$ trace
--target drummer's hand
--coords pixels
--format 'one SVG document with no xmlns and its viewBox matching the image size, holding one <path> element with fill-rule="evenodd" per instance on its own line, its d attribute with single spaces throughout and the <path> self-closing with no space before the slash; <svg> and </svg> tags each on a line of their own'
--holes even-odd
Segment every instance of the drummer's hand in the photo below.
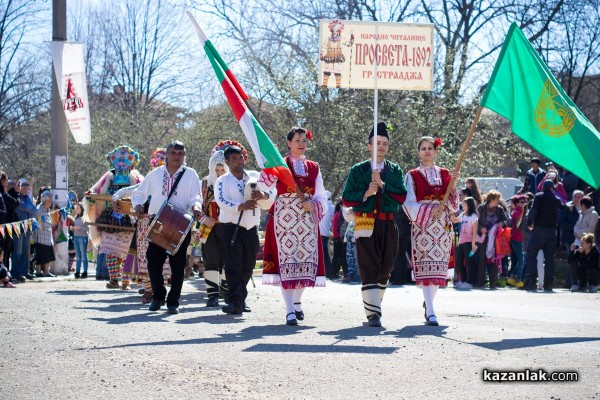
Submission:
<svg viewBox="0 0 600 400">
<path fill-rule="evenodd" d="M 118 203 L 118 202 L 113 200 L 112 203 L 112 205 L 113 211 L 120 214 L 123 213 L 123 209 Z"/>
<path fill-rule="evenodd" d="M 203 222 L 203 224 L 209 227 L 213 227 L 216 223 L 216 220 L 210 217 L 207 217 Z"/>
<path fill-rule="evenodd" d="M 143 214 L 143 206 L 141 205 L 136 205 L 134 211 L 134 216 L 138 218 L 142 218 Z"/>
<path fill-rule="evenodd" d="M 198 221 L 201 218 L 202 214 L 201 210 L 196 208 L 194 208 L 192 209 L 194 220 Z"/>
<path fill-rule="evenodd" d="M 304 202 L 303 203 L 303 208 L 305 212 L 310 212 L 311 210 L 312 201 L 306 201 Z"/>
<path fill-rule="evenodd" d="M 257 207 L 256 201 L 254 200 L 247 200 L 247 201 L 243 203 L 238 206 L 238 211 L 242 212 L 240 211 L 252 210 Z"/>
</svg>

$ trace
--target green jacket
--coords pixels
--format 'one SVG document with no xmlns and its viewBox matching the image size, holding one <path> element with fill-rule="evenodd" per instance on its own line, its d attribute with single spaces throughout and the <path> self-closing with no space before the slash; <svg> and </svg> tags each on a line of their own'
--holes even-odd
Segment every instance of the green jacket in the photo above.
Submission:
<svg viewBox="0 0 600 400">
<path fill-rule="evenodd" d="M 400 166 L 388 160 L 385 160 L 385 167 L 382 173 L 382 180 L 384 183 L 384 189 L 378 191 L 377 195 L 370 196 L 363 202 L 364 195 L 370 185 L 372 172 L 370 159 L 356 164 L 351 168 L 345 184 L 342 196 L 344 205 L 348 207 L 353 207 L 354 211 L 369 213 L 373 212 L 377 208 L 378 212 L 394 213 L 398 211 L 399 207 L 405 200 L 407 191 L 404 182 L 404 174 Z"/>
</svg>

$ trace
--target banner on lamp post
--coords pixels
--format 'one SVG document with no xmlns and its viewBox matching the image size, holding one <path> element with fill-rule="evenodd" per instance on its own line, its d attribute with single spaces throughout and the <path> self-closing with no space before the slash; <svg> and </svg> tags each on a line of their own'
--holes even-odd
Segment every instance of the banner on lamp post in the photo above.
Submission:
<svg viewBox="0 0 600 400">
<path fill-rule="evenodd" d="M 320 20 L 319 25 L 320 40 L 319 83 L 322 87 L 339 88 L 408 90 L 433 91 L 433 66 L 434 62 L 433 45 L 433 24 L 416 24 L 369 22 L 338 20 Z"/>
<path fill-rule="evenodd" d="M 57 41 L 51 43 L 52 60 L 57 83 L 67 122 L 71 132 L 76 142 L 82 144 L 87 144 L 91 142 L 91 128 L 84 59 L 83 54 L 83 43 L 70 43 Z"/>
</svg>

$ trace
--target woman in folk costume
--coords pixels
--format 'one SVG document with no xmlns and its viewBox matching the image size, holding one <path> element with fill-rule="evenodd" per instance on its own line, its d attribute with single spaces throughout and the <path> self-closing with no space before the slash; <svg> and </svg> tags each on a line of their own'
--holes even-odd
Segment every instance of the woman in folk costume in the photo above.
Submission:
<svg viewBox="0 0 600 400">
<path fill-rule="evenodd" d="M 86 194 L 107 194 L 112 195 L 122 188 L 139 184 L 144 177 L 136 170 L 139 160 L 139 154 L 129 146 L 118 146 L 106 155 L 107 159 L 111 165 L 111 169 L 105 173 L 99 181 Z M 99 246 L 99 253 L 106 254 L 106 264 L 108 269 L 110 281 L 106 285 L 110 290 L 119 288 L 118 280 L 119 280 L 122 261 L 127 255 L 129 251 L 129 246 L 133 237 L 133 231 L 118 231 L 114 233 L 103 231 L 92 225 L 89 230 L 91 239 L 93 244 Z M 102 215 L 106 208 L 112 208 L 111 202 L 97 201 L 92 204 L 85 203 L 85 221 L 94 223 L 98 217 Z M 129 281 L 125 279 L 122 283 L 122 290 L 130 290 Z"/>
<path fill-rule="evenodd" d="M 267 224 L 264 249 L 263 274 L 263 284 L 280 285 L 286 306 L 286 325 L 297 325 L 299 320 L 304 320 L 304 313 L 301 304 L 301 297 L 306 287 L 325 286 L 325 271 L 322 244 L 319 231 L 319 223 L 327 206 L 327 198 L 319 165 L 315 162 L 306 159 L 307 140 L 312 140 L 312 133 L 304 128 L 293 127 L 287 135 L 287 143 L 291 153 L 285 159 L 297 185 L 305 197 L 304 203 L 294 189 L 288 187 L 274 176 L 262 172 L 258 183 L 259 189 L 267 191 L 275 184 L 278 195 L 269 212 L 270 216 Z"/>
<path fill-rule="evenodd" d="M 442 140 L 429 137 L 424 137 L 419 140 L 417 148 L 421 163 L 419 167 L 408 172 L 405 178 L 405 183 L 407 190 L 407 197 L 403 206 L 405 211 L 412 223 L 411 237 L 413 246 L 412 251 L 412 264 L 417 286 L 421 286 L 424 298 L 425 317 L 427 325 L 439 326 L 434 310 L 433 302 L 439 286 L 447 286 L 448 268 L 452 244 L 452 224 L 450 216 L 458 210 L 459 204 L 459 194 L 456 188 L 456 184 L 451 188 L 449 198 L 443 210 L 439 208 L 452 178 L 459 173 L 435 166 L 435 157 Z"/>
<path fill-rule="evenodd" d="M 148 243 L 144 238 L 150 223 L 148 215 L 137 219 L 135 224 L 136 230 L 131 242 L 129 252 L 123 264 L 122 274 L 125 281 L 141 279 L 143 288 L 140 292 L 143 295 L 141 299 L 142 305 L 151 302 L 153 293 L 149 278 L 147 266 L 146 254 Z M 131 198 L 132 191 L 140 185 L 136 185 L 122 188 L 113 195 L 113 209 L 118 213 L 123 212 L 117 201 L 125 198 Z M 154 150 L 150 164 L 150 171 L 164 164 L 166 159 L 166 148 L 158 148 Z M 165 266 L 167 270 L 167 275 L 170 275 L 170 268 L 166 259 Z"/>
<path fill-rule="evenodd" d="M 219 215 L 219 208 L 214 197 L 214 185 L 218 177 L 222 176 L 229 171 L 224 156 L 224 150 L 228 147 L 234 145 L 241 148 L 244 157 L 247 161 L 248 156 L 246 151 L 243 146 L 236 141 L 229 140 L 218 143 L 213 149 L 211 157 L 209 161 L 209 173 L 202 181 L 202 196 L 203 200 L 202 211 L 203 214 L 200 220 L 200 227 L 198 233 L 200 242 L 202 242 L 202 253 L 205 269 L 204 275 L 207 293 L 207 307 L 219 307 L 219 290 L 226 292 L 227 285 L 224 272 L 223 247 L 218 217 Z"/>
</svg>

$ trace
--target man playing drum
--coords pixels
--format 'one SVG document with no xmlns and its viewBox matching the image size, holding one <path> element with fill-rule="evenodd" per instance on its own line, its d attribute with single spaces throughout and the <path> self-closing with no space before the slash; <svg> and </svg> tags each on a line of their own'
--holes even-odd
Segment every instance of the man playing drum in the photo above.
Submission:
<svg viewBox="0 0 600 400">
<path fill-rule="evenodd" d="M 175 141 L 167 146 L 167 157 L 166 164 L 151 171 L 144 180 L 132 194 L 132 204 L 138 217 L 142 215 L 143 203 L 150 197 L 148 214 L 153 215 L 157 218 L 159 212 L 166 201 L 175 208 L 187 213 L 193 213 L 194 219 L 200 219 L 202 200 L 199 176 L 194 169 L 185 166 L 185 148 L 183 142 Z M 177 251 L 172 254 L 150 241 L 146 255 L 148 262 L 148 270 L 153 291 L 153 299 L 149 307 L 149 311 L 158 311 L 166 301 L 168 313 L 173 314 L 178 314 L 179 299 L 183 283 L 186 260 L 186 250 L 191 239 L 191 233 L 188 232 Z M 171 284 L 171 289 L 168 294 L 164 285 L 163 272 L 163 265 L 168 255 L 172 271 Z M 165 226 L 170 221 L 162 221 Z"/>
</svg>

